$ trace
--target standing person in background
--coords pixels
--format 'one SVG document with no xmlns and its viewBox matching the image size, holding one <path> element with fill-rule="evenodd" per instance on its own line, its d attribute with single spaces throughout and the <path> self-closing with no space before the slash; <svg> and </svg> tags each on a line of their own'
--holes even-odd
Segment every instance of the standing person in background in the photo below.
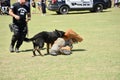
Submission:
<svg viewBox="0 0 120 80">
<path fill-rule="evenodd" d="M 38 0 L 37 4 L 38 8 L 38 9 L 41 13 L 41 0 Z"/>
<path fill-rule="evenodd" d="M 32 12 L 33 14 L 36 13 L 36 4 L 35 0 L 32 0 L 31 7 L 32 5 Z"/>
<path fill-rule="evenodd" d="M 10 7 L 10 0 L 1 0 L 1 10 L 2 14 L 7 14 L 8 16 L 8 12 Z"/>
<path fill-rule="evenodd" d="M 114 0 L 114 7 L 120 7 L 120 0 Z"/>
<path fill-rule="evenodd" d="M 46 0 L 41 0 L 41 3 L 42 13 L 44 17 L 46 13 Z"/>
<path fill-rule="evenodd" d="M 19 51 L 19 49 L 23 42 L 25 37 L 26 37 L 27 31 L 28 30 L 27 27 L 27 23 L 31 18 L 30 11 L 29 7 L 24 4 L 26 4 L 26 0 L 19 0 L 19 2 L 14 3 L 9 10 L 9 14 L 13 17 L 13 24 L 14 28 L 13 31 L 14 33 L 11 40 L 10 48 L 10 52 L 14 52 L 15 51 L 17 54 Z M 16 43 L 15 49 L 16 50 L 14 50 L 14 46 Z"/>
</svg>

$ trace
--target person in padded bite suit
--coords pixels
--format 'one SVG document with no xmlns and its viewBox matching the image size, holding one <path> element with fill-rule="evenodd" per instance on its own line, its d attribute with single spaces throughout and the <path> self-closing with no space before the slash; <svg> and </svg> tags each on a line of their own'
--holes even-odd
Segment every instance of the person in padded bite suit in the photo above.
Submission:
<svg viewBox="0 0 120 80">
<path fill-rule="evenodd" d="M 19 1 L 13 4 L 9 10 L 9 14 L 13 17 L 13 22 L 14 30 L 13 31 L 14 33 L 11 40 L 10 48 L 10 52 L 14 52 L 15 51 L 17 54 L 19 51 L 19 49 L 23 42 L 25 37 L 26 37 L 27 31 L 28 30 L 27 27 L 27 23 L 31 18 L 31 16 L 29 6 L 27 6 L 25 5 L 27 0 L 19 0 Z M 15 47 L 15 49 L 14 49 L 14 45 Z M 27 14 L 27 18 L 26 16 Z M 16 44 L 16 47 L 15 45 Z"/>
<path fill-rule="evenodd" d="M 83 40 L 83 38 L 81 36 L 71 29 L 69 29 L 65 32 L 64 37 L 60 38 L 57 39 L 52 46 L 50 50 L 50 54 L 54 56 L 56 56 L 60 54 L 67 55 L 68 55 L 72 54 L 72 50 L 74 42 L 75 43 L 82 42 Z"/>
</svg>

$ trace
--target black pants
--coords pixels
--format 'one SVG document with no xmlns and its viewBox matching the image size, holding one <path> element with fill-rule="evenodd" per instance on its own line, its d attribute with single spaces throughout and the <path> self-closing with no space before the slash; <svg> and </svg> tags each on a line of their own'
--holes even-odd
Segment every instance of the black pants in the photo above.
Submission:
<svg viewBox="0 0 120 80">
<path fill-rule="evenodd" d="M 19 49 L 23 42 L 25 37 L 26 37 L 27 31 L 27 25 L 21 25 L 23 26 L 18 25 L 14 25 L 14 33 L 11 40 L 11 46 L 14 47 L 15 45 L 16 43 L 16 47 L 14 48 L 18 48 Z"/>
<path fill-rule="evenodd" d="M 42 12 L 44 15 L 46 12 L 46 4 L 44 3 L 41 4 Z"/>
</svg>

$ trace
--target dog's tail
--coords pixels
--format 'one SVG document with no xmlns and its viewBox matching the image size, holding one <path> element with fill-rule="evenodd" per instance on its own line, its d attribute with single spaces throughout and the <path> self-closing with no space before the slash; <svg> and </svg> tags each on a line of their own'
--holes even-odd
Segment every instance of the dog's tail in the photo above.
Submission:
<svg viewBox="0 0 120 80">
<path fill-rule="evenodd" d="M 27 42 L 33 41 L 39 38 L 41 36 L 35 36 L 31 38 L 24 38 L 24 41 Z"/>
<path fill-rule="evenodd" d="M 33 38 L 25 38 L 24 41 L 27 42 L 33 41 Z"/>
</svg>

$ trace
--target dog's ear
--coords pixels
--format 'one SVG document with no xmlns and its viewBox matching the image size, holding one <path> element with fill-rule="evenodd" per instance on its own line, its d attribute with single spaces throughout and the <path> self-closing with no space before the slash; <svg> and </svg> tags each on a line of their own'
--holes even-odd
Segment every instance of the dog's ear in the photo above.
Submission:
<svg viewBox="0 0 120 80">
<path fill-rule="evenodd" d="M 59 30 L 55 29 L 56 34 L 59 36 L 61 36 L 61 32 Z"/>
<path fill-rule="evenodd" d="M 55 29 L 56 32 L 59 30 Z"/>
<path fill-rule="evenodd" d="M 64 31 L 57 30 L 55 31 L 59 37 L 63 37 L 65 33 Z"/>
<path fill-rule="evenodd" d="M 59 32 L 56 28 L 55 31 L 58 35 L 59 33 Z"/>
</svg>

